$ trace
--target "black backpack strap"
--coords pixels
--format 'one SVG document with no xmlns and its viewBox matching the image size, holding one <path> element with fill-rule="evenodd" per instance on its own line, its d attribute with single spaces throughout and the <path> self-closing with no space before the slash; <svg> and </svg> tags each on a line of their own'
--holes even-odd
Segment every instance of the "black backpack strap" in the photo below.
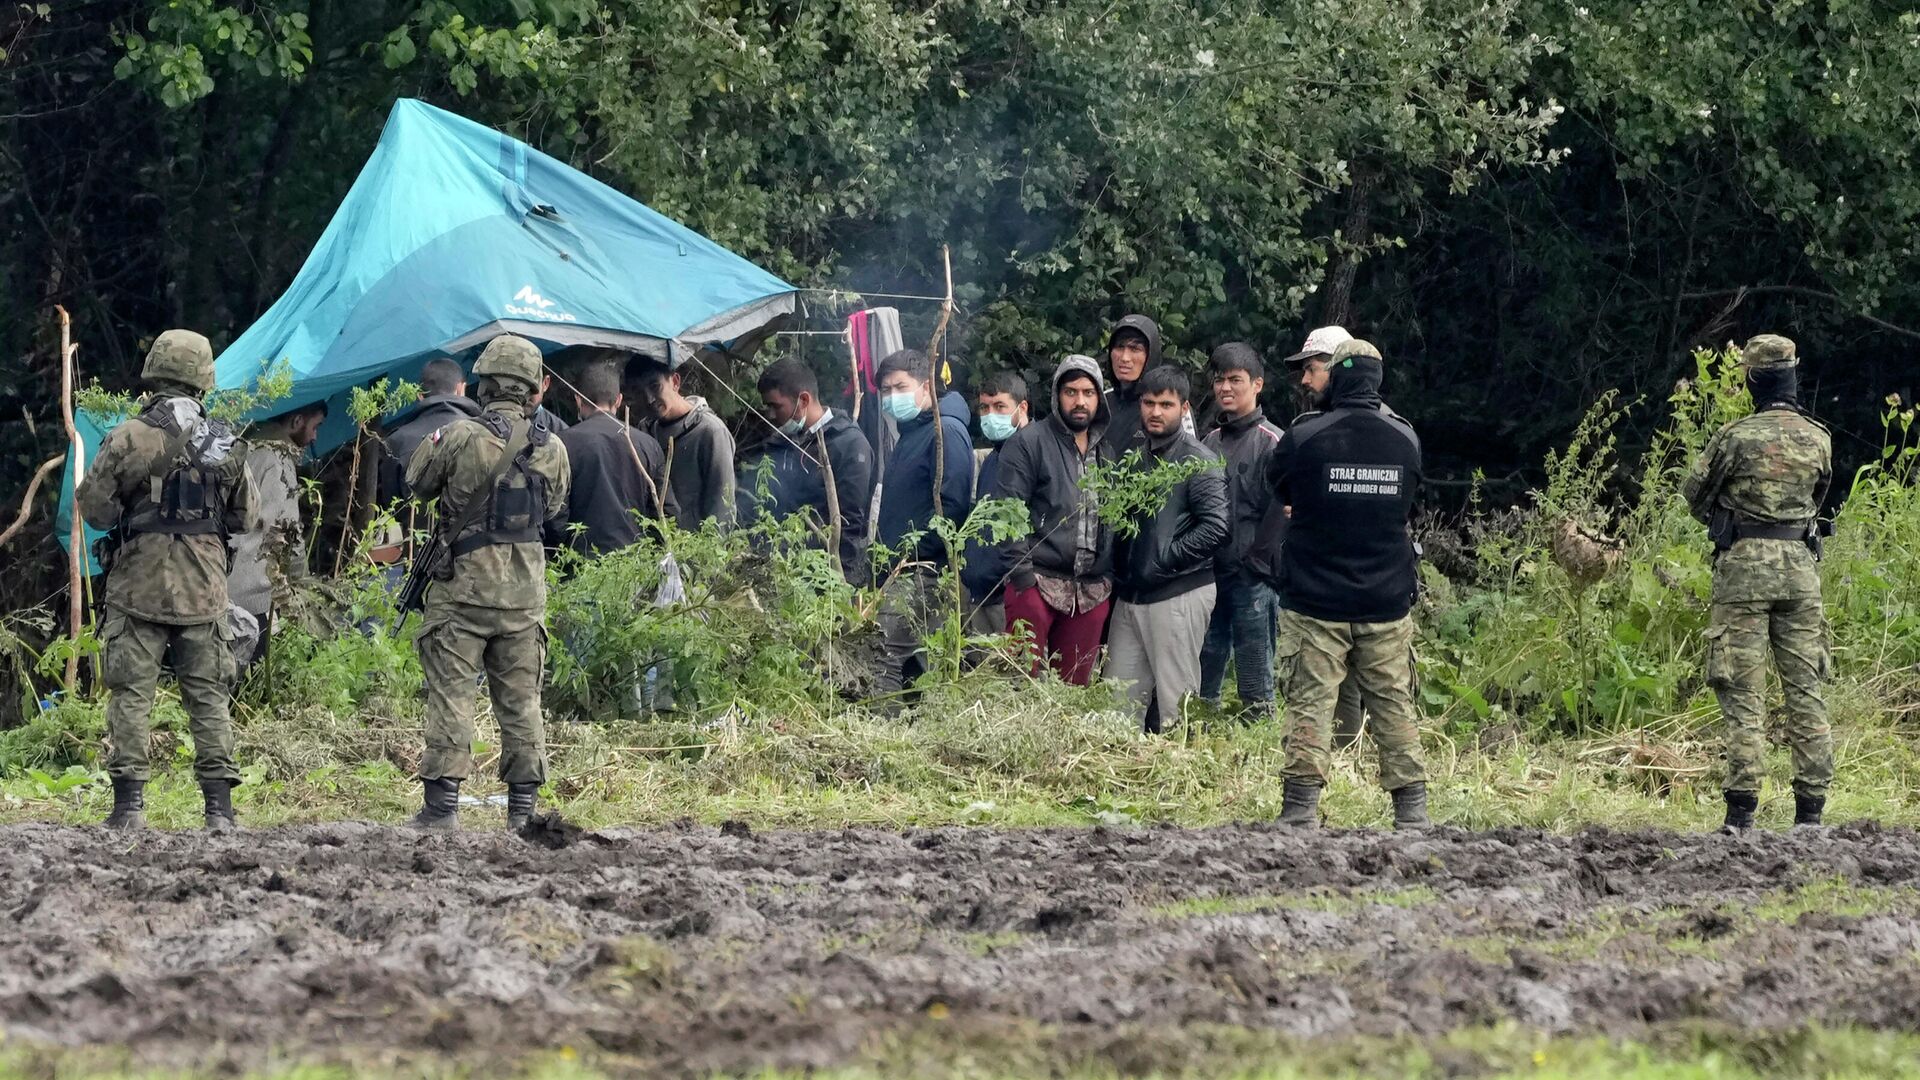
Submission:
<svg viewBox="0 0 1920 1080">
<path fill-rule="evenodd" d="M 477 520 L 479 512 L 492 500 L 494 490 L 516 458 L 527 445 L 530 425 L 524 422 L 513 422 L 506 438 L 506 443 L 482 485 L 475 491 L 445 534 L 455 557 L 487 544 L 469 545 L 460 536 Z M 489 423 L 484 425 L 491 431 L 496 430 L 496 425 Z M 484 540 L 485 533 L 478 537 Z"/>
</svg>

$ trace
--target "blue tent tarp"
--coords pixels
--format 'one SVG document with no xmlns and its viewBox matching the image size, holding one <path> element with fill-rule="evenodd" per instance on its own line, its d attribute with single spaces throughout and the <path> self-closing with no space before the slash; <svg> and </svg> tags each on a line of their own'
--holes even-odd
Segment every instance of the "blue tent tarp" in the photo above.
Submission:
<svg viewBox="0 0 1920 1080">
<path fill-rule="evenodd" d="M 501 332 L 529 336 L 548 351 L 581 344 L 653 355 L 677 368 L 703 347 L 753 343 L 794 306 L 794 287 L 684 226 L 513 138 L 414 99 L 395 103 L 378 145 L 295 279 L 275 304 L 216 359 L 218 387 L 246 387 L 268 366 L 289 365 L 294 392 L 264 409 L 272 414 L 324 399 L 333 405 L 316 450 L 327 450 L 353 435 L 345 404 L 350 389 L 386 375 L 412 379 L 432 357 L 462 354 Z M 73 480 L 69 466 L 57 529 L 64 542 Z M 91 457 L 100 426 L 82 416 Z"/>
</svg>

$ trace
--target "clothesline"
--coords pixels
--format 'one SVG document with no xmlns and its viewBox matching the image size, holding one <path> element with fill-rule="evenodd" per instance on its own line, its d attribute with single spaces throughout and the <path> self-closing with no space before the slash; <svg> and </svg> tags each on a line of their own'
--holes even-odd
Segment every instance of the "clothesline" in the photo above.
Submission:
<svg viewBox="0 0 1920 1080">
<path fill-rule="evenodd" d="M 943 296 L 932 296 L 908 294 L 898 294 L 849 289 L 809 288 L 802 288 L 796 291 L 827 295 L 866 298 L 917 300 L 943 303 L 948 299 Z"/>
</svg>

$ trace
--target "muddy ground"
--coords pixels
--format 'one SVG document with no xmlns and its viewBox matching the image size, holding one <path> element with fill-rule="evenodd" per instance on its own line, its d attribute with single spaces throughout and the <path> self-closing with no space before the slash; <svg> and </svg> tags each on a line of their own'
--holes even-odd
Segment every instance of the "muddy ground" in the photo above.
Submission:
<svg viewBox="0 0 1920 1080">
<path fill-rule="evenodd" d="M 784 832 L 686 826 L 571 836 L 556 850 L 490 831 L 428 837 L 377 825 L 337 824 L 213 836 L 31 825 L 0 829 L 0 1033 L 27 1042 L 128 1048 L 140 1062 L 213 1069 L 303 1059 L 390 1063 L 451 1056 L 483 1073 L 508 1071 L 528 1053 L 567 1047 L 614 1071 L 687 1074 L 872 1062 L 960 1047 L 1136 1071 L 1193 1064 L 1240 1030 L 1324 1040 L 1357 1035 L 1431 1036 L 1506 1019 L 1549 1032 L 1643 1035 L 1672 1024 L 1706 1022 L 1743 1030 L 1790 1029 L 1811 1021 L 1912 1029 L 1920 1018 L 1920 838 L 1870 825 L 1743 838 L 1657 833 L 1282 833 L 1270 827 Z"/>
</svg>

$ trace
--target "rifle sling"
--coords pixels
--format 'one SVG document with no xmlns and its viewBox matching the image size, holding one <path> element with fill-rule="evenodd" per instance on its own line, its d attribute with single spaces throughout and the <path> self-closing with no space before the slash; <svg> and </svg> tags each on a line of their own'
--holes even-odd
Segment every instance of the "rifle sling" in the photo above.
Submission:
<svg viewBox="0 0 1920 1080">
<path fill-rule="evenodd" d="M 449 549 L 449 558 L 458 553 L 458 538 L 477 518 L 478 513 L 491 499 L 493 491 L 517 455 L 528 445 L 532 421 L 518 421 L 486 480 L 470 497 L 468 505 L 462 507 L 459 517 L 450 530 L 443 533 Z"/>
</svg>

